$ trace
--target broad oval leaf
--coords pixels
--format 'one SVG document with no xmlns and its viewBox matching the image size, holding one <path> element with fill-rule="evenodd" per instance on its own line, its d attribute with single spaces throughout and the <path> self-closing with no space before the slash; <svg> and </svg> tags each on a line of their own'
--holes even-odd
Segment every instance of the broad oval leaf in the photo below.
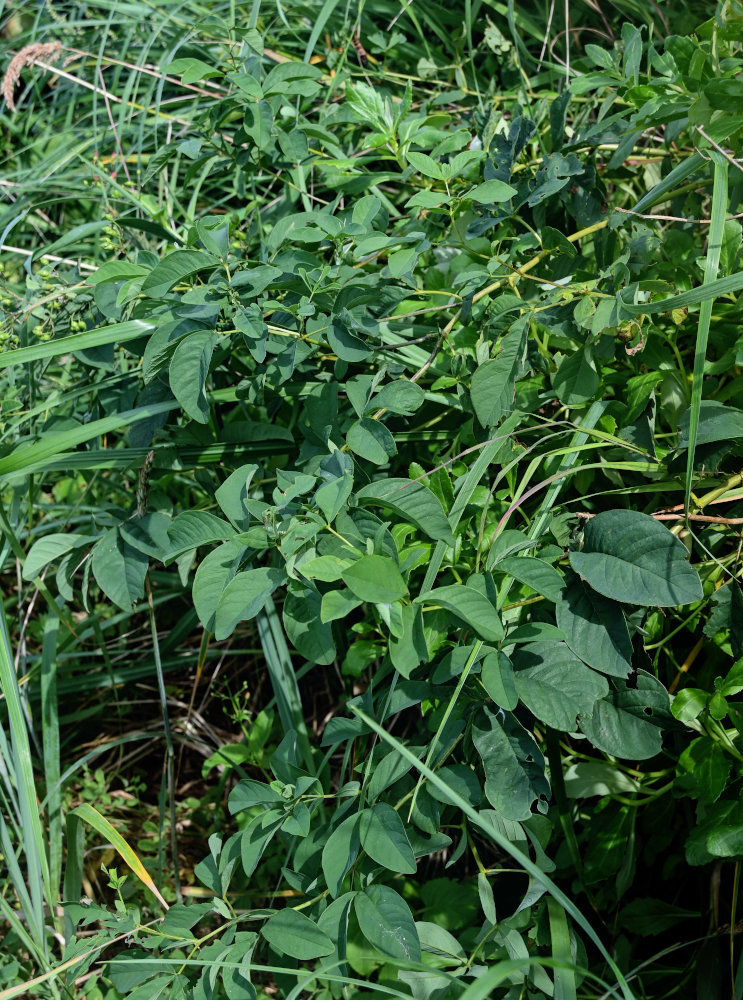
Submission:
<svg viewBox="0 0 743 1000">
<path fill-rule="evenodd" d="M 370 401 L 367 406 L 367 412 L 379 408 L 383 408 L 393 413 L 403 415 L 412 415 L 424 401 L 425 393 L 417 384 L 406 379 L 397 379 L 384 386 Z"/>
<path fill-rule="evenodd" d="M 416 870 L 415 858 L 402 821 L 397 811 L 386 803 L 381 802 L 361 812 L 359 827 L 361 846 L 372 859 L 389 870 L 405 874 L 414 874 Z"/>
<path fill-rule="evenodd" d="M 631 510 L 613 510 L 601 513 L 589 520 L 584 531 L 583 550 L 569 554 L 572 567 L 584 581 L 604 596 L 626 603 L 667 607 L 688 604 L 699 600 L 704 596 L 697 571 L 687 562 L 687 549 L 668 529 L 648 515 Z"/>
<path fill-rule="evenodd" d="M 465 196 L 465 200 L 473 200 L 479 203 L 484 204 L 501 203 L 509 200 L 517 195 L 517 190 L 510 185 L 500 180 L 492 179 L 478 185 Z"/>
<path fill-rule="evenodd" d="M 453 545 L 454 540 L 451 528 L 442 504 L 438 497 L 422 483 L 402 478 L 391 478 L 369 484 L 356 493 L 357 500 L 363 504 L 377 504 L 393 511 L 416 526 L 431 538 Z"/>
<path fill-rule="evenodd" d="M 226 638 L 240 621 L 254 618 L 263 607 L 273 592 L 285 579 L 284 570 L 268 567 L 261 567 L 239 573 L 232 579 L 225 589 L 217 605 L 215 616 L 215 637 L 219 640 Z"/>
<path fill-rule="evenodd" d="M 192 597 L 197 614 L 201 623 L 206 630 L 213 633 L 215 629 L 215 618 L 217 606 L 224 590 L 235 575 L 244 552 L 244 546 L 238 541 L 234 539 L 222 544 L 208 554 L 197 568 L 192 589 Z"/>
<path fill-rule="evenodd" d="M 517 323 L 503 339 L 499 356 L 479 366 L 472 378 L 470 394 L 475 413 L 482 426 L 488 428 L 498 423 L 503 415 L 509 413 L 513 405 L 516 377 L 520 358 L 525 346 L 526 336 L 526 327 Z"/>
<path fill-rule="evenodd" d="M 360 821 L 358 813 L 344 819 L 330 835 L 325 842 L 322 852 L 322 867 L 327 886 L 332 896 L 336 897 L 340 892 L 344 878 L 356 860 L 360 849 L 359 825 Z"/>
<path fill-rule="evenodd" d="M 533 802 L 541 797 L 548 799 L 550 795 L 550 785 L 545 775 L 544 760 L 534 739 L 518 722 L 513 715 L 495 714 L 485 707 L 472 728 L 473 742 L 482 759 L 486 777 L 485 794 L 492 806 L 504 819 L 518 822 L 529 819 Z"/>
<path fill-rule="evenodd" d="M 195 250 L 180 249 L 172 251 L 157 264 L 142 284 L 141 291 L 152 298 L 159 298 L 166 294 L 176 284 L 202 271 L 211 270 L 220 265 L 219 259 L 211 254 Z"/>
<path fill-rule="evenodd" d="M 74 548 L 96 540 L 91 536 L 73 533 L 56 533 L 52 532 L 44 536 L 33 543 L 26 556 L 23 567 L 23 579 L 32 581 L 46 566 Z"/>
<path fill-rule="evenodd" d="M 148 566 L 148 559 L 146 555 L 126 542 L 121 536 L 118 527 L 113 527 L 106 532 L 94 547 L 92 557 L 92 571 L 96 581 L 105 595 L 119 607 L 126 611 L 130 611 L 134 604 L 143 597 L 145 578 Z"/>
<path fill-rule="evenodd" d="M 396 452 L 396 445 L 390 432 L 384 424 L 370 418 L 365 418 L 353 422 L 346 435 L 347 447 L 357 455 L 377 465 L 385 465 Z"/>
<path fill-rule="evenodd" d="M 342 573 L 342 580 L 357 597 L 366 602 L 388 604 L 404 596 L 407 592 L 407 588 L 398 568 L 392 559 L 379 555 L 366 555 L 357 560 Z"/>
<path fill-rule="evenodd" d="M 584 665 L 564 643 L 538 642 L 518 648 L 513 655 L 515 689 L 520 699 L 540 721 L 559 731 L 572 732 L 576 730 L 577 715 L 590 716 L 595 703 L 609 693 L 609 685 L 604 677 Z"/>
<path fill-rule="evenodd" d="M 227 521 L 207 511 L 189 510 L 182 512 L 175 517 L 168 527 L 168 537 L 170 546 L 163 560 L 167 566 L 185 553 L 203 545 L 230 540 L 236 536 L 236 531 Z"/>
<path fill-rule="evenodd" d="M 504 572 L 532 589 L 539 594 L 554 602 L 558 600 L 563 590 L 564 582 L 562 575 L 556 568 L 543 560 L 532 556 L 510 556 L 496 562 L 493 568 L 495 572 Z"/>
<path fill-rule="evenodd" d="M 296 910 L 287 908 L 279 911 L 268 920 L 261 930 L 262 936 L 275 948 L 300 960 L 309 960 L 331 954 L 334 950 L 333 943 L 326 933 L 304 914 Z"/>
<path fill-rule="evenodd" d="M 335 658 L 336 652 L 331 626 L 321 618 L 321 596 L 316 588 L 307 586 L 299 592 L 290 591 L 285 599 L 282 616 L 287 635 L 290 641 L 300 654 L 309 662 L 328 665 Z"/>
<path fill-rule="evenodd" d="M 205 385 L 213 352 L 218 336 L 211 331 L 198 331 L 183 338 L 176 347 L 169 367 L 169 381 L 173 393 L 187 415 L 197 422 L 205 424 L 209 418 L 209 404 L 206 396 Z"/>
<path fill-rule="evenodd" d="M 568 584 L 556 605 L 556 617 L 559 628 L 563 630 L 568 647 L 589 666 L 611 676 L 626 677 L 631 669 L 632 644 L 624 614 L 620 605 L 588 587 L 577 577 L 571 574 Z"/>
<path fill-rule="evenodd" d="M 461 584 L 455 584 L 435 589 L 417 597 L 415 603 L 437 605 L 451 612 L 468 624 L 486 641 L 499 642 L 504 636 L 503 625 L 496 609 L 486 596 L 475 589 Z"/>
<path fill-rule="evenodd" d="M 721 441 L 732 441 L 743 438 L 743 410 L 727 406 L 714 400 L 702 400 L 699 417 L 699 425 L 696 437 L 696 444 L 701 445 Z M 680 422 L 679 449 L 687 449 L 689 442 L 690 409 L 683 414 Z"/>
<path fill-rule="evenodd" d="M 360 929 L 367 941 L 380 952 L 391 957 L 416 962 L 421 961 L 421 950 L 419 938 L 410 908 L 403 898 L 388 885 L 372 884 L 354 898 L 354 906 Z"/>
<path fill-rule="evenodd" d="M 660 751 L 662 743 L 661 727 L 667 724 L 672 718 L 669 708 L 669 696 L 662 684 L 653 676 L 643 671 L 638 671 L 636 688 L 624 688 L 612 693 L 594 705 L 592 717 L 579 719 L 580 728 L 596 748 L 619 758 L 643 760 L 653 757 Z"/>
</svg>

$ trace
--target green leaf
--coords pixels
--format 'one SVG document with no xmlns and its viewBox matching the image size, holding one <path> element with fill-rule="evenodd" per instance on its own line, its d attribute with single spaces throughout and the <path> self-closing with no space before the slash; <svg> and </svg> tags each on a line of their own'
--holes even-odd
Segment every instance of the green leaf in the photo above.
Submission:
<svg viewBox="0 0 743 1000">
<path fill-rule="evenodd" d="M 580 728 L 595 747 L 604 752 L 620 758 L 643 760 L 653 757 L 660 751 L 662 743 L 661 728 L 670 720 L 669 696 L 662 684 L 651 675 L 638 670 L 636 688 L 621 687 L 603 699 L 594 704 L 592 717 L 579 719 Z"/>
<path fill-rule="evenodd" d="M 743 856 L 743 804 L 736 800 L 732 801 L 724 800 L 704 811 L 702 821 L 698 827 L 692 831 L 687 840 L 685 853 L 688 864 L 697 866 L 708 863 L 717 858 L 738 858 Z"/>
<path fill-rule="evenodd" d="M 486 641 L 499 642 L 504 636 L 503 625 L 495 608 L 484 594 L 473 588 L 459 584 L 455 584 L 434 589 L 415 598 L 415 603 L 440 606 L 450 612 L 470 626 Z"/>
<path fill-rule="evenodd" d="M 356 454 L 376 465 L 385 465 L 397 451 L 394 439 L 385 425 L 368 417 L 354 422 L 348 430 L 346 437 L 348 448 Z"/>
<path fill-rule="evenodd" d="M 422 483 L 402 478 L 391 478 L 372 483 L 357 491 L 356 498 L 361 504 L 377 504 L 391 510 L 417 527 L 431 538 L 445 542 L 450 545 L 454 544 L 453 534 L 443 507 L 438 497 Z"/>
<path fill-rule="evenodd" d="M 299 592 L 290 589 L 284 602 L 283 613 L 283 620 L 288 638 L 300 654 L 311 663 L 328 664 L 335 658 L 336 652 L 331 626 L 322 619 L 321 608 L 321 595 L 314 587 L 306 586 Z"/>
<path fill-rule="evenodd" d="M 373 603 L 390 604 L 407 594 L 407 587 L 395 562 L 390 558 L 379 555 L 365 555 L 342 572 L 342 579 L 352 592 L 363 601 Z"/>
<path fill-rule="evenodd" d="M 714 400 L 702 400 L 700 408 L 699 425 L 696 437 L 696 445 L 702 445 L 722 441 L 728 441 L 732 443 L 743 438 L 743 410 L 727 406 Z M 686 410 L 680 421 L 679 450 L 688 448 L 689 438 L 690 410 Z"/>
<path fill-rule="evenodd" d="M 515 389 L 515 382 L 526 341 L 526 326 L 517 322 L 510 331 L 502 340 L 500 353 L 496 358 L 480 365 L 473 375 L 470 389 L 473 408 L 478 419 L 484 428 L 488 428 L 496 425 L 504 415 L 510 412 L 513 406 Z"/>
<path fill-rule="evenodd" d="M 565 632 L 548 622 L 534 621 L 518 626 L 507 634 L 501 645 L 502 650 L 525 642 L 545 641 L 556 642 L 565 641 L 566 637 Z"/>
<path fill-rule="evenodd" d="M 594 397 L 599 387 L 599 378 L 590 348 L 586 347 L 565 358 L 552 378 L 552 385 L 561 403 L 567 406 L 576 407 L 584 405 Z"/>
<path fill-rule="evenodd" d="M 296 910 L 286 908 L 273 915 L 262 927 L 261 934 L 271 946 L 302 961 L 309 960 L 331 954 L 334 950 L 333 942 L 317 925 L 304 914 Z"/>
<path fill-rule="evenodd" d="M 352 611 L 362 603 L 361 599 L 354 596 L 349 590 L 333 590 L 322 595 L 320 617 L 322 622 L 325 623 L 344 618 Z"/>
<path fill-rule="evenodd" d="M 209 405 L 206 395 L 205 386 L 213 351 L 217 341 L 217 334 L 207 331 L 200 331 L 188 335 L 179 342 L 172 357 L 169 369 L 169 382 L 174 395 L 188 416 L 199 423 L 206 424 L 209 419 Z"/>
<path fill-rule="evenodd" d="M 194 57 L 176 58 L 163 67 L 165 71 L 173 75 L 180 75 L 182 84 L 191 84 L 214 77 L 220 77 L 224 74 L 221 69 Z"/>
<path fill-rule="evenodd" d="M 517 190 L 510 185 L 502 181 L 493 179 L 480 184 L 465 195 L 463 200 L 472 200 L 482 204 L 501 203 L 509 200 L 517 195 Z"/>
<path fill-rule="evenodd" d="M 678 775 L 674 787 L 706 804 L 711 804 L 718 800 L 727 787 L 733 759 L 707 735 L 692 741 L 678 757 Z"/>
<path fill-rule="evenodd" d="M 360 819 L 358 813 L 346 818 L 330 835 L 325 842 L 322 851 L 322 869 L 330 893 L 334 898 L 339 895 L 345 877 L 357 858 L 360 848 L 360 840 L 359 831 Z"/>
<path fill-rule="evenodd" d="M 598 761 L 580 761 L 565 768 L 564 778 L 566 794 L 569 799 L 577 799 L 639 792 L 641 787 L 638 782 L 631 778 L 623 771 L 608 762 Z"/>
<path fill-rule="evenodd" d="M 169 549 L 163 561 L 167 566 L 185 553 L 193 550 L 200 546 L 228 540 L 235 536 L 235 531 L 229 523 L 207 511 L 192 511 L 186 510 L 177 515 L 168 526 Z"/>
<path fill-rule="evenodd" d="M 344 474 L 320 486 L 315 493 L 314 501 L 322 512 L 328 524 L 331 524 L 338 514 L 346 505 L 353 488 L 353 474 L 350 470 L 343 473 Z"/>
<path fill-rule="evenodd" d="M 369 402 L 367 406 L 367 412 L 379 408 L 383 408 L 393 413 L 403 415 L 412 415 L 423 403 L 425 396 L 424 391 L 417 384 L 406 379 L 398 379 L 384 386 Z"/>
<path fill-rule="evenodd" d="M 217 605 L 215 616 L 215 636 L 219 641 L 231 634 L 238 622 L 254 618 L 263 607 L 276 588 L 286 580 L 284 570 L 268 567 L 261 567 L 239 573 L 228 583 Z"/>
<path fill-rule="evenodd" d="M 687 910 L 660 899 L 642 897 L 632 900 L 628 905 L 623 907 L 619 916 L 619 922 L 630 934 L 645 937 L 658 935 L 686 920 L 699 920 L 700 912 Z"/>
<path fill-rule="evenodd" d="M 518 722 L 513 715 L 505 715 L 501 723 L 497 715 L 485 707 L 478 716 L 472 730 L 473 742 L 482 759 L 486 777 L 485 794 L 492 806 L 505 819 L 519 822 L 530 818 L 532 804 L 539 798 L 546 800 L 550 797 L 550 787 L 544 772 L 544 760 L 534 739 Z"/>
<path fill-rule="evenodd" d="M 499 707 L 508 711 L 512 711 L 518 706 L 518 695 L 515 687 L 513 666 L 511 660 L 502 652 L 488 654 L 484 659 L 481 668 L 481 681 L 488 694 Z"/>
<path fill-rule="evenodd" d="M 316 579 L 326 582 L 334 582 L 341 579 L 343 571 L 353 563 L 353 558 L 342 559 L 334 555 L 324 555 L 312 558 L 303 563 L 298 567 L 303 576 L 312 579 Z"/>
<path fill-rule="evenodd" d="M 362 361 L 369 357 L 371 350 L 362 339 L 354 335 L 338 317 L 334 317 L 325 332 L 330 347 L 340 360 L 353 363 Z"/>
<path fill-rule="evenodd" d="M 441 165 L 429 155 L 424 153 L 411 151 L 407 153 L 407 160 L 416 170 L 426 176 L 440 181 L 443 177 Z"/>
<path fill-rule="evenodd" d="M 67 533 L 50 532 L 33 543 L 26 556 L 23 566 L 23 579 L 32 581 L 45 567 L 71 550 L 95 540 L 94 536 L 79 534 L 73 532 Z"/>
<path fill-rule="evenodd" d="M 95 579 L 101 589 L 108 598 L 125 611 L 129 611 L 144 594 L 144 584 L 148 566 L 148 557 L 122 539 L 118 526 L 108 530 L 94 546 L 92 556 L 92 571 Z"/>
<path fill-rule="evenodd" d="M 157 264 L 142 284 L 141 291 L 151 298 L 161 298 L 165 295 L 178 283 L 184 281 L 194 275 L 206 270 L 212 270 L 220 265 L 219 259 L 211 254 L 195 250 L 180 249 L 172 251 L 162 259 Z"/>
<path fill-rule="evenodd" d="M 456 789 L 458 794 L 462 796 L 472 807 L 478 807 L 482 799 L 482 788 L 475 772 L 468 766 L 464 764 L 455 764 L 438 768 L 437 772 L 441 779 L 450 787 Z M 436 786 L 428 785 L 428 794 L 436 800 L 446 804 L 453 804 L 453 800 L 448 793 L 442 791 Z"/>
<path fill-rule="evenodd" d="M 312 97 L 319 92 L 322 73 L 317 67 L 306 62 L 292 60 L 287 62 L 279 63 L 273 66 L 264 79 L 262 86 L 263 91 L 266 96 L 279 95 L 287 97 L 294 96 Z"/>
<path fill-rule="evenodd" d="M 414 874 L 417 869 L 414 855 L 402 821 L 397 811 L 387 804 L 380 802 L 360 813 L 360 824 L 359 829 L 361 846 L 372 859 L 389 870 L 405 874 Z"/>
<path fill-rule="evenodd" d="M 193 582 L 192 595 L 195 610 L 203 627 L 212 634 L 215 630 L 215 619 L 217 606 L 224 590 L 237 571 L 240 561 L 244 554 L 244 547 L 240 541 L 230 540 L 217 547 L 206 556 L 197 569 Z"/>
<path fill-rule="evenodd" d="M 402 636 L 391 635 L 388 648 L 391 661 L 396 670 L 405 678 L 409 678 L 412 672 L 422 661 L 427 662 L 429 658 L 428 650 L 426 644 L 422 618 L 422 607 L 408 604 L 401 607 L 402 628 Z"/>
<path fill-rule="evenodd" d="M 215 497 L 225 515 L 229 518 L 233 525 L 241 531 L 246 531 L 250 525 L 250 514 L 246 506 L 246 501 L 248 500 L 251 481 L 259 467 L 253 463 L 244 465 L 232 472 L 224 482 L 215 492 Z"/>
<path fill-rule="evenodd" d="M 595 590 L 606 597 L 626 603 L 664 607 L 688 604 L 700 600 L 703 595 L 698 573 L 687 561 L 687 551 L 683 543 L 658 521 L 640 512 L 628 510 L 613 510 L 600 513 L 590 520 L 585 527 L 582 552 L 570 552 L 571 566 L 579 576 Z"/>
<path fill-rule="evenodd" d="M 549 600 L 555 602 L 559 600 L 564 584 L 563 578 L 559 571 L 543 560 L 530 556 L 511 556 L 496 562 L 493 568 L 495 572 L 503 572 L 515 578 Z"/>
<path fill-rule="evenodd" d="M 575 732 L 577 715 L 591 716 L 595 702 L 609 693 L 609 686 L 605 678 L 585 666 L 564 643 L 542 642 L 519 647 L 513 654 L 515 688 L 520 699 L 540 721 L 561 732 Z"/>
<path fill-rule="evenodd" d="M 558 625 L 565 634 L 567 644 L 582 661 L 602 673 L 625 678 L 631 669 L 632 645 L 626 621 L 620 605 L 585 586 L 577 576 L 571 574 L 566 587 L 556 606 L 556 617 Z"/>
<path fill-rule="evenodd" d="M 409 907 L 402 897 L 389 886 L 377 884 L 373 884 L 357 895 L 354 900 L 355 910 L 361 932 L 369 943 L 383 954 L 399 959 L 421 962 L 421 950 L 417 930 Z"/>
</svg>

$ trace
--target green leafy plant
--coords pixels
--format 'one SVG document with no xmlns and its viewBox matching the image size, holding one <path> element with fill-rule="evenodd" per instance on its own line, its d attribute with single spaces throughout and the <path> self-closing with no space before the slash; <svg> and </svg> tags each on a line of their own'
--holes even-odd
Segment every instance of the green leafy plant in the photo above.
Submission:
<svg viewBox="0 0 743 1000">
<path fill-rule="evenodd" d="M 50 874 L 9 874 L 26 923 L 8 903 L 2 914 L 24 938 L 35 988 L 74 991 L 91 968 L 97 986 L 131 998 L 392 995 L 424 999 L 651 995 L 663 976 L 678 990 L 722 961 L 719 910 L 687 885 L 689 868 L 732 862 L 724 892 L 734 929 L 741 850 L 739 684 L 741 361 L 736 294 L 741 290 L 738 162 L 741 10 L 729 3 L 687 34 L 626 4 L 605 18 L 602 45 L 582 39 L 585 11 L 560 34 L 530 13 L 488 5 L 394 7 L 381 1 L 355 8 L 308 4 L 159 12 L 152 38 L 128 8 L 93 5 L 58 24 L 65 43 L 105 21 L 105 41 L 58 79 L 40 140 L 19 129 L 5 145 L 14 200 L 3 221 L 29 262 L 4 268 L 16 338 L 0 358 L 8 390 L 0 462 L 6 561 L 15 558 L 19 642 L 35 601 L 45 602 L 60 664 L 91 643 L 100 659 L 87 682 L 119 696 L 145 677 L 160 715 L 162 769 L 157 824 L 160 863 L 168 845 L 173 885 L 166 888 L 91 801 L 69 812 L 62 836 L 59 718 L 63 680 L 34 635 L 26 716 L 41 698 L 49 842 L 33 808 L 34 843 Z M 240 741 L 206 746 L 198 774 L 218 787 L 203 854 L 182 891 L 177 806 L 178 740 L 193 735 L 195 694 L 210 656 L 234 656 L 262 678 L 254 711 L 230 704 Z M 32 803 L 33 761 L 9 636 L 2 682 L 8 708 L 8 806 Z M 80 900 L 83 822 L 115 849 L 140 882 L 112 873 L 113 909 Z M 134 674 L 115 664 L 140 632 L 149 652 Z M 56 955 L 43 916 L 64 904 L 64 949 Z M 195 677 L 177 724 L 172 693 L 187 662 Z M 695 921 L 687 956 L 679 960 L 664 933 Z M 51 134 L 79 102 L 86 112 L 69 136 Z M 741 994 L 738 949 L 726 953 L 735 997 Z M 9 858 L 21 842 L 22 815 L 2 845 Z M 48 245 L 33 231 L 42 211 L 56 232 Z M 41 101 L 39 77 L 22 99 Z"/>
</svg>

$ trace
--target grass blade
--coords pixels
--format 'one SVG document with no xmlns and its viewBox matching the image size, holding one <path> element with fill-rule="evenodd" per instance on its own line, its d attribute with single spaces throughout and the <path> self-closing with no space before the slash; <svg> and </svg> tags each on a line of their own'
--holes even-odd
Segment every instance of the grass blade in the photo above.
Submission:
<svg viewBox="0 0 743 1000">
<path fill-rule="evenodd" d="M 135 851 L 112 825 L 109 820 L 88 803 L 83 803 L 74 810 L 74 814 L 89 824 L 92 828 L 109 842 L 132 871 L 156 897 L 165 910 L 169 909 L 168 904 L 162 896 Z"/>
<path fill-rule="evenodd" d="M 694 359 L 684 500 L 684 508 L 688 517 L 694 473 L 695 448 L 698 434 L 704 375 L 704 370 L 714 296 L 708 294 L 701 303 L 699 314 Z M 703 282 L 700 290 L 710 292 L 713 285 L 718 284 L 715 280 L 719 268 L 728 196 L 728 163 L 724 157 L 714 151 L 710 155 L 714 165 L 714 177 L 711 219 Z"/>
</svg>

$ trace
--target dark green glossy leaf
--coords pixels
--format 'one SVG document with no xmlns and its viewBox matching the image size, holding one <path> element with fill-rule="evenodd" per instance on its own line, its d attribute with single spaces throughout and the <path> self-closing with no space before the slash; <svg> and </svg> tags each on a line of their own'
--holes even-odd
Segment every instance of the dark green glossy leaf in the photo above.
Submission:
<svg viewBox="0 0 743 1000">
<path fill-rule="evenodd" d="M 631 669 L 632 646 L 626 621 L 620 605 L 585 586 L 579 578 L 571 574 L 568 584 L 556 606 L 557 625 L 564 631 L 567 644 L 580 659 L 594 669 L 613 676 L 626 677 Z"/>
<path fill-rule="evenodd" d="M 309 960 L 331 954 L 334 949 L 333 943 L 326 933 L 322 930 L 302 912 L 287 908 L 273 915 L 262 927 L 261 934 L 273 947 L 300 960 Z"/>
<path fill-rule="evenodd" d="M 662 727 L 668 723 L 670 715 L 668 694 L 662 684 L 644 671 L 638 671 L 636 688 L 628 688 L 620 681 L 621 687 L 595 704 L 591 718 L 579 718 L 580 728 L 596 748 L 619 758 L 644 760 L 654 756 L 660 751 L 662 743 Z"/>
<path fill-rule="evenodd" d="M 529 708 L 538 720 L 559 731 L 572 732 L 576 730 L 576 719 L 579 714 L 584 717 L 592 715 L 595 702 L 609 694 L 609 685 L 604 678 L 584 665 L 564 643 L 542 642 L 523 646 L 514 651 L 513 656 L 515 688 L 521 701 Z"/>
<path fill-rule="evenodd" d="M 522 821 L 529 818 L 533 803 L 539 799 L 549 800 L 550 788 L 545 774 L 544 760 L 533 738 L 516 720 L 512 715 L 496 714 L 484 707 L 473 726 L 472 733 L 473 742 L 482 760 L 486 777 L 485 794 L 495 810 L 507 820 Z"/>
<path fill-rule="evenodd" d="M 570 553 L 571 566 L 584 581 L 604 596 L 627 603 L 666 607 L 687 604 L 700 600 L 703 595 L 698 573 L 688 562 L 686 548 L 663 524 L 640 512 L 628 510 L 613 510 L 601 513 L 589 520 L 584 531 L 582 551 Z"/>
</svg>

